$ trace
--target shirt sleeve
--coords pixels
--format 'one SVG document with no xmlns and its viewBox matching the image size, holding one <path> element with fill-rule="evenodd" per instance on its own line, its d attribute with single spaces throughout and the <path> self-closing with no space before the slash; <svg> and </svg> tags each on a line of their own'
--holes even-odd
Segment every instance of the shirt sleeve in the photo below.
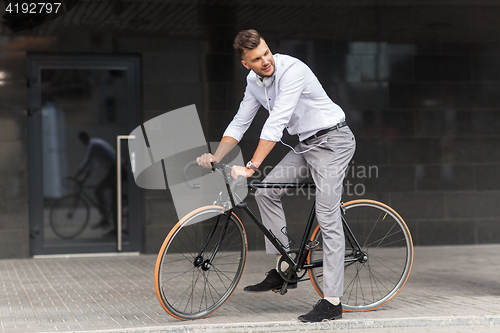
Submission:
<svg viewBox="0 0 500 333">
<path fill-rule="evenodd" d="M 259 101 L 255 98 L 247 85 L 244 96 L 237 113 L 233 119 L 224 132 L 223 136 L 228 136 L 233 138 L 239 142 L 251 124 L 257 112 L 261 105 Z"/>
<path fill-rule="evenodd" d="M 295 109 L 301 95 L 307 85 L 306 72 L 305 66 L 298 62 L 289 67 L 278 82 L 274 84 L 278 84 L 278 90 L 273 109 L 263 127 L 260 138 L 266 140 L 275 142 L 280 141 L 285 127 L 289 122 Z"/>
<path fill-rule="evenodd" d="M 90 143 L 87 148 L 85 157 L 84 158 L 79 168 L 80 170 L 87 171 L 92 171 L 94 164 L 93 162 L 95 153 L 94 152 L 94 145 Z"/>
</svg>

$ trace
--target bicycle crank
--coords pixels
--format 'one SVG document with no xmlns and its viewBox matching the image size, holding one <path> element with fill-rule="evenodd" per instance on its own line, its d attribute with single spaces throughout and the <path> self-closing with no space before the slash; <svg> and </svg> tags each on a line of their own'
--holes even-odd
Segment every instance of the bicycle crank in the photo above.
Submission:
<svg viewBox="0 0 500 333">
<path fill-rule="evenodd" d="M 303 270 L 297 273 L 293 267 L 289 267 L 284 271 L 282 271 L 282 262 L 286 262 L 285 257 L 282 256 L 279 260 L 278 265 L 278 272 L 280 275 L 286 282 L 291 283 L 295 283 L 302 279 L 307 272 L 307 270 Z M 292 259 L 296 260 L 298 255 L 298 251 L 288 251 L 290 252 L 286 252 L 292 257 Z"/>
</svg>

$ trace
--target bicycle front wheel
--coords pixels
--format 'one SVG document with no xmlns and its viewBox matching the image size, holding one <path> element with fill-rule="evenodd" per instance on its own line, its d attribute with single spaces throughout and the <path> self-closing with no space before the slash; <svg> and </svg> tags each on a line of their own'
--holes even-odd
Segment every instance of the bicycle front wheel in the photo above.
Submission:
<svg viewBox="0 0 500 333">
<path fill-rule="evenodd" d="M 413 245 L 410 233 L 403 219 L 390 207 L 382 203 L 372 200 L 362 199 L 348 202 L 343 205 L 345 212 L 344 218 L 352 233 L 352 237 L 348 230 L 344 230 L 346 243 L 344 270 L 344 294 L 342 298 L 342 304 L 345 311 L 369 311 L 377 308 L 387 303 L 398 293 L 405 283 L 410 273 L 413 259 Z M 318 267 L 309 270 L 312 283 L 319 294 L 323 297 L 323 267 Z M 321 261 L 323 257 L 321 232 L 318 226 L 313 233 L 311 240 L 318 240 L 321 244 L 318 249 L 310 252 L 308 256 L 308 262 Z"/>
<path fill-rule="evenodd" d="M 50 224 L 53 231 L 56 235 L 64 239 L 71 239 L 79 235 L 84 230 L 87 225 L 89 220 L 90 212 L 88 203 L 79 196 L 75 195 L 68 195 L 63 197 L 55 202 L 50 211 Z"/>
<path fill-rule="evenodd" d="M 157 259 L 155 273 L 155 285 L 158 298 L 162 306 L 170 315 L 182 320 L 189 320 L 203 318 L 214 312 L 229 298 L 239 282 L 245 266 L 247 251 L 247 241 L 244 227 L 236 215 L 232 212 L 227 223 L 227 213 L 221 206 L 207 206 L 196 210 L 187 215 L 177 223 L 167 236 L 162 246 Z"/>
</svg>

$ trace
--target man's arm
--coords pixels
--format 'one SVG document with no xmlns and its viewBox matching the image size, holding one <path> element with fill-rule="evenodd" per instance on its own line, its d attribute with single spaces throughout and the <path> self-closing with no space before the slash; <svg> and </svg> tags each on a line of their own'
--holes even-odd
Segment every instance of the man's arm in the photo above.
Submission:
<svg viewBox="0 0 500 333">
<path fill-rule="evenodd" d="M 258 146 L 251 160 L 256 167 L 259 168 L 261 164 L 262 164 L 264 160 L 274 147 L 276 143 L 277 142 L 260 139 L 259 142 Z"/>
<path fill-rule="evenodd" d="M 212 168 L 211 162 L 219 162 L 238 144 L 237 140 L 233 138 L 228 136 L 224 136 L 221 141 L 214 155 L 208 153 L 204 154 L 196 159 L 196 162 L 201 166 L 208 168 Z"/>
<path fill-rule="evenodd" d="M 88 178 L 91 173 L 91 171 L 86 170 L 82 169 L 78 169 L 78 170 L 74 175 L 70 176 L 68 176 L 69 179 L 78 180 L 78 179 L 82 174 L 84 175 L 82 179 L 82 181 L 84 181 Z"/>
<path fill-rule="evenodd" d="M 84 158 L 76 173 L 73 175 L 68 177 L 68 178 L 76 180 L 83 174 L 84 176 L 81 180 L 85 181 L 91 173 L 91 164 L 94 163 L 95 155 L 95 148 L 94 144 L 89 144 L 86 149 L 86 153 Z"/>
<path fill-rule="evenodd" d="M 258 169 L 262 163 L 267 156 L 269 154 L 276 144 L 277 142 L 260 139 L 258 146 L 251 160 Z M 233 166 L 232 171 L 232 175 L 235 179 L 241 176 L 247 178 L 252 176 L 256 172 L 251 169 L 241 166 Z"/>
<path fill-rule="evenodd" d="M 211 168 L 211 162 L 220 162 L 224 156 L 226 156 L 238 143 L 252 122 L 261 104 L 254 96 L 247 85 L 244 96 L 237 113 L 225 131 L 215 154 L 213 155 L 209 154 L 205 154 L 197 158 L 196 160 L 199 165 L 207 168 Z"/>
</svg>

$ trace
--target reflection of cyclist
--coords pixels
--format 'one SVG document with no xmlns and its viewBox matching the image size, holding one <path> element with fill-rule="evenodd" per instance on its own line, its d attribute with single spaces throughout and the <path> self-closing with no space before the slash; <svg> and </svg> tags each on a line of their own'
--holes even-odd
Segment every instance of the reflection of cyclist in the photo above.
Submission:
<svg viewBox="0 0 500 333">
<path fill-rule="evenodd" d="M 245 30 L 237 35 L 234 46 L 239 52 L 242 58 L 242 63 L 250 72 L 247 77 L 247 85 L 244 97 L 237 114 L 224 133 L 221 144 L 214 155 L 205 154 L 197 159 L 198 164 L 209 168 L 212 161 L 220 161 L 241 139 L 244 133 L 248 129 L 260 106 L 266 108 L 270 114 L 261 132 L 259 144 L 252 158 L 246 167 L 234 166 L 232 170 L 233 177 L 243 176 L 248 177 L 252 176 L 275 145 L 281 139 L 283 130 L 287 128 L 288 132 L 299 136 L 300 143 L 290 151 L 265 179 L 266 182 L 296 182 L 305 180 L 304 172 L 298 172 L 297 168 L 307 168 L 316 184 L 316 211 L 323 238 L 323 269 L 324 299 L 320 300 L 309 313 L 298 317 L 304 321 L 320 322 L 325 319 L 337 319 L 342 317 L 342 307 L 339 300 L 343 293 L 345 243 L 340 211 L 343 178 L 348 164 L 355 150 L 355 138 L 345 122 L 345 115 L 342 109 L 330 99 L 309 67 L 299 60 L 289 56 L 278 54 L 273 56 L 264 39 L 254 30 Z M 286 225 L 281 199 L 284 192 L 278 189 L 259 189 L 256 193 L 256 198 L 262 217 L 263 222 L 283 244 L 287 244 L 287 238 L 281 231 Z M 245 287 L 246 291 L 260 292 L 279 288 L 284 282 L 276 268 L 267 273 L 265 280 L 258 284 Z M 272 254 L 279 253 L 266 239 L 266 252 Z M 292 289 L 297 284 L 291 284 Z"/>
<path fill-rule="evenodd" d="M 116 150 L 107 142 L 98 138 L 92 138 L 85 132 L 80 132 L 78 136 L 82 144 L 86 146 L 86 154 L 76 174 L 69 178 L 76 179 L 83 175 L 83 179 L 87 178 L 97 165 L 105 171 L 106 176 L 100 181 L 95 189 L 95 193 L 98 207 L 102 217 L 99 223 L 93 226 L 93 228 L 106 228 L 112 225 L 107 218 L 107 211 L 105 193 L 105 189 L 111 189 L 112 195 L 112 201 L 111 210 L 114 224 L 116 220 L 117 193 L 116 186 Z"/>
</svg>

